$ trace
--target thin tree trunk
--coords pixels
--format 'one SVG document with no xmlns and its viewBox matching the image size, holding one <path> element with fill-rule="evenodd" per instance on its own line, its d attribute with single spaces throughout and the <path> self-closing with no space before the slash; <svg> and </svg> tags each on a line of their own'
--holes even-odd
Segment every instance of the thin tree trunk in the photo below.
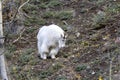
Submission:
<svg viewBox="0 0 120 80">
<path fill-rule="evenodd" d="M 3 80 L 8 80 L 6 68 L 5 63 L 4 55 L 3 53 L 0 57 L 0 68 L 2 79 Z"/>
<path fill-rule="evenodd" d="M 8 80 L 6 68 L 4 56 L 4 53 L 3 55 L 4 50 L 3 43 L 4 43 L 3 32 L 2 19 L 2 5 L 1 0 L 0 1 L 0 68 L 2 79 L 3 80 Z"/>
</svg>

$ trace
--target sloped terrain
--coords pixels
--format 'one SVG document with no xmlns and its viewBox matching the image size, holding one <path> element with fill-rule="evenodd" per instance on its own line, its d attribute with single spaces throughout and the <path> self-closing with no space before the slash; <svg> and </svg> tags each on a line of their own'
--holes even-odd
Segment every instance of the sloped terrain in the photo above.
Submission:
<svg viewBox="0 0 120 80">
<path fill-rule="evenodd" d="M 120 1 L 118 0 L 107 0 L 109 1 L 101 0 L 32 0 L 20 9 L 20 13 L 16 13 L 18 8 L 24 1 L 21 0 L 21 2 L 17 1 L 18 0 L 11 2 L 8 0 L 8 2 L 5 0 L 5 3 L 3 9 L 4 28 L 5 32 L 6 39 L 6 43 L 5 43 L 7 51 L 5 52 L 6 58 L 8 64 L 10 76 L 11 76 L 11 80 L 103 80 L 110 80 L 111 77 L 114 80 L 119 80 L 117 76 L 115 75 L 119 75 L 120 67 L 120 52 L 119 45 L 120 43 L 118 37 L 119 39 L 120 31 Z M 66 45 L 68 46 L 63 49 L 60 50 L 58 56 L 57 54 L 57 59 L 54 60 L 50 59 L 45 60 L 39 59 L 38 55 L 37 54 L 37 47 L 36 45 L 37 41 L 36 36 L 38 31 L 41 26 L 50 24 L 52 23 L 56 24 L 60 26 L 65 30 L 68 35 Z M 11 6 L 6 6 L 9 4 Z"/>
</svg>

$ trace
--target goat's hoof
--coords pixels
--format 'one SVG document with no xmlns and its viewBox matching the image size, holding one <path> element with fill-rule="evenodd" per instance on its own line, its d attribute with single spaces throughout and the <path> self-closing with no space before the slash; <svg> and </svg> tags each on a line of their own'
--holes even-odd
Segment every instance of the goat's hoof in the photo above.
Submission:
<svg viewBox="0 0 120 80">
<path fill-rule="evenodd" d="M 56 58 L 55 55 L 52 55 L 51 58 L 54 59 Z"/>
</svg>

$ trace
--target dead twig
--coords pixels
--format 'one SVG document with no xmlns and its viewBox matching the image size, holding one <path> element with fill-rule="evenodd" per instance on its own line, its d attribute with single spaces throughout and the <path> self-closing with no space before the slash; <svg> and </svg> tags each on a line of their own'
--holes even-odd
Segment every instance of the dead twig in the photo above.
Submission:
<svg viewBox="0 0 120 80">
<path fill-rule="evenodd" d="M 18 8 L 18 9 L 15 14 L 12 18 L 12 20 L 8 22 L 3 23 L 5 24 L 10 24 L 15 20 L 17 13 L 22 14 L 20 11 L 20 10 L 23 6 L 29 2 L 29 0 L 28 0 L 19 7 Z M 26 13 L 25 16 L 27 16 Z M 3 1 L 2 0 L 2 2 L 3 2 Z"/>
<path fill-rule="evenodd" d="M 20 39 L 21 39 L 22 36 L 25 30 L 25 27 L 20 33 L 18 38 L 13 41 L 13 43 L 15 43 Z"/>
<path fill-rule="evenodd" d="M 29 0 L 28 0 L 22 4 L 18 9 L 18 13 L 21 14 L 22 14 L 20 11 L 20 10 L 23 6 L 29 2 Z"/>
</svg>

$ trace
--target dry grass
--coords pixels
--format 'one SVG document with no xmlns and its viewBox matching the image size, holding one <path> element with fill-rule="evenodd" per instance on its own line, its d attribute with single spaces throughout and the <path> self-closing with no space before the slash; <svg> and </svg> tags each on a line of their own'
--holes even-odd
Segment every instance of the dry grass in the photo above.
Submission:
<svg viewBox="0 0 120 80">
<path fill-rule="evenodd" d="M 119 47 L 120 46 L 115 44 L 115 40 L 118 35 L 119 37 L 119 30 L 120 28 L 119 23 L 120 17 L 119 13 L 120 11 L 119 7 L 120 7 L 119 1 L 89 0 L 90 1 L 80 0 L 67 1 L 63 0 L 41 0 L 41 2 L 38 0 L 31 0 L 23 9 L 23 14 L 27 14 L 27 17 L 24 17 L 25 19 L 22 24 L 24 24 L 24 29 L 25 29 L 19 40 L 14 43 L 12 42 L 21 36 L 18 34 L 9 34 L 6 40 L 6 48 L 7 50 L 5 54 L 8 62 L 11 78 L 13 80 L 67 80 L 91 80 L 89 79 L 96 80 L 102 78 L 102 79 L 111 80 L 112 77 L 119 72 L 120 67 L 118 66 L 120 65 L 118 56 L 120 55 Z M 37 57 L 36 36 L 37 33 L 40 26 L 49 24 L 50 23 L 55 23 L 60 26 L 66 30 L 68 34 L 67 43 L 66 43 L 68 47 L 64 49 L 60 50 L 59 54 L 56 56 L 59 57 L 55 60 L 50 59 L 44 60 L 42 60 Z M 64 24 L 64 22 L 68 23 L 68 25 Z"/>
</svg>

